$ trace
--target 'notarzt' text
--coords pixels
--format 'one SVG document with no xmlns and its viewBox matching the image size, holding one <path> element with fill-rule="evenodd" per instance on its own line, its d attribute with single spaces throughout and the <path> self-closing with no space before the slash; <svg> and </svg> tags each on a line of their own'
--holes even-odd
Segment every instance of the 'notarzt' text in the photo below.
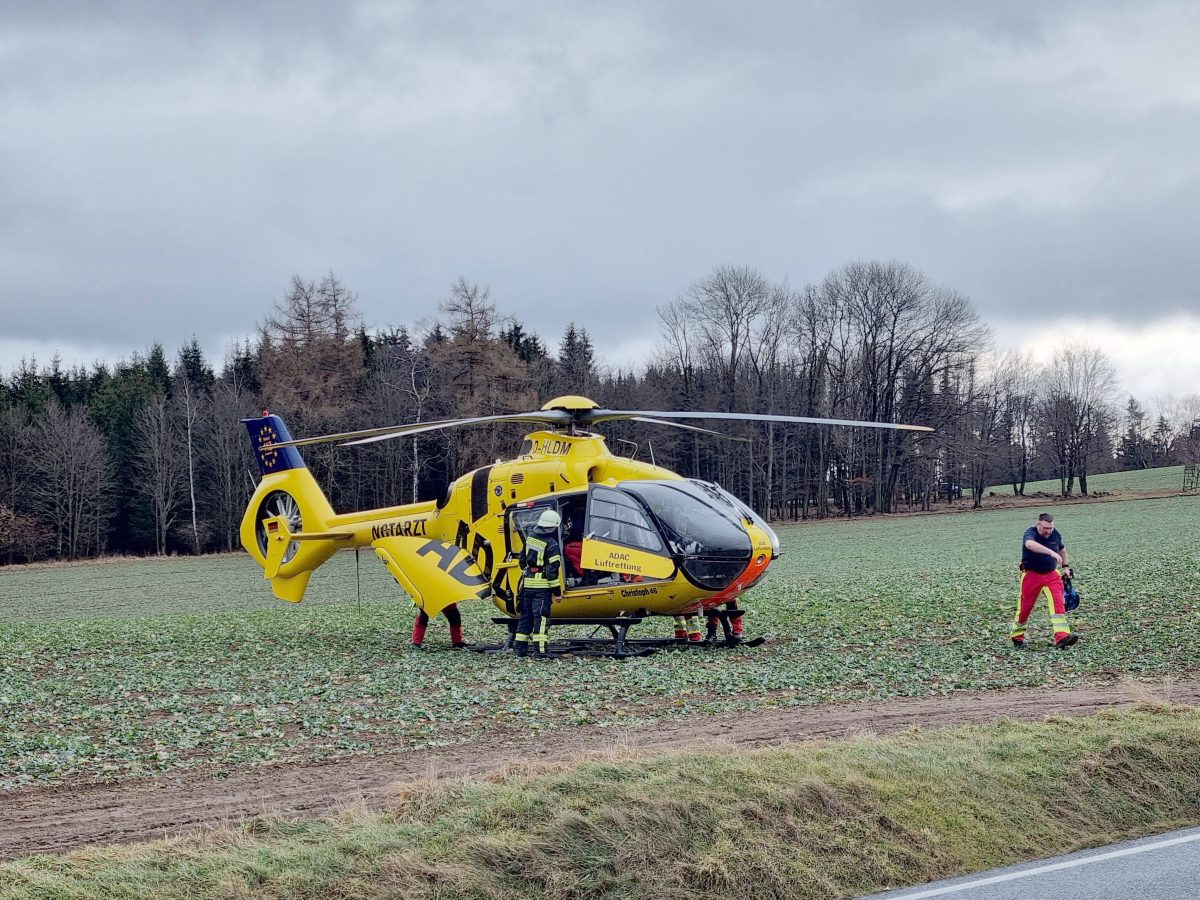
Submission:
<svg viewBox="0 0 1200 900">
<path fill-rule="evenodd" d="M 412 537 L 421 537 L 426 535 L 426 519 L 418 520 L 405 520 L 385 523 L 371 527 L 372 541 L 385 537 L 407 536 Z"/>
</svg>

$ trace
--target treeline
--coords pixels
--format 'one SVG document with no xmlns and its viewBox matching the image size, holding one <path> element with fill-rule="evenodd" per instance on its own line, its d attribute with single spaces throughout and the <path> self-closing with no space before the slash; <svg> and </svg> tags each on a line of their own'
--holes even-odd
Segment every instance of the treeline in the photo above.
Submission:
<svg viewBox="0 0 1200 900">
<path fill-rule="evenodd" d="M 777 519 L 923 509 L 973 490 L 977 506 L 986 486 L 1005 482 L 1019 495 L 1028 481 L 1057 477 L 1063 494 L 1088 492 L 1088 476 L 1099 472 L 1195 461 L 1200 444 L 1200 398 L 1162 402 L 1153 416 L 1133 397 L 1118 406 L 1115 370 L 1102 353 L 1086 346 L 1067 346 L 1046 363 L 990 349 L 988 330 L 968 299 L 902 264 L 848 264 L 819 283 L 794 290 L 746 267 L 721 266 L 658 309 L 661 335 L 652 358 L 638 371 L 603 369 L 586 329 L 572 324 L 553 347 L 519 321 L 501 314 L 485 287 L 459 279 L 435 318 L 418 325 L 368 328 L 360 318 L 356 294 L 331 274 L 315 282 L 297 276 L 253 337 L 238 344 L 216 370 L 193 338 L 170 357 L 159 344 L 118 364 L 66 369 L 26 362 L 0 383 L 0 562 L 83 557 L 109 552 L 138 554 L 227 550 L 238 547 L 238 524 L 258 474 L 241 419 L 268 408 L 282 416 L 295 436 L 535 409 L 557 394 L 583 394 L 609 408 L 751 412 L 932 425 L 935 433 L 734 422 L 713 423 L 737 441 L 637 422 L 604 426 L 612 450 L 720 483 Z M 331 444 L 304 448 L 306 460 L 340 511 L 437 497 L 455 476 L 516 451 L 522 427 L 486 426 L 440 431 L 348 449 Z"/>
</svg>

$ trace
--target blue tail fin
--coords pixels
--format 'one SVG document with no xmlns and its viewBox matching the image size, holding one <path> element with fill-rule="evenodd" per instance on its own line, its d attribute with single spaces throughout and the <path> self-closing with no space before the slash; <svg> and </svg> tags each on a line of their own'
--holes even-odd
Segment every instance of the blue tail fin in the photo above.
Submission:
<svg viewBox="0 0 1200 900">
<path fill-rule="evenodd" d="M 293 440 L 281 418 L 275 415 L 265 414 L 261 417 L 240 420 L 246 425 L 250 438 L 255 450 L 261 474 L 265 475 L 299 468 L 307 468 L 296 447 L 284 447 L 264 446 Z"/>
</svg>

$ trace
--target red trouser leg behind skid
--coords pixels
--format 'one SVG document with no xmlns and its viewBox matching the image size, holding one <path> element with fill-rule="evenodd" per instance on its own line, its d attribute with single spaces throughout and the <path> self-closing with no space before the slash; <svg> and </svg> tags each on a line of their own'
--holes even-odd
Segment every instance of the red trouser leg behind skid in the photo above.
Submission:
<svg viewBox="0 0 1200 900">
<path fill-rule="evenodd" d="M 741 638 L 744 633 L 743 616 L 730 616 L 730 622 L 732 633 L 735 638 Z M 736 612 L 741 609 L 737 600 L 731 600 L 726 603 L 726 611 L 730 613 Z"/>
</svg>

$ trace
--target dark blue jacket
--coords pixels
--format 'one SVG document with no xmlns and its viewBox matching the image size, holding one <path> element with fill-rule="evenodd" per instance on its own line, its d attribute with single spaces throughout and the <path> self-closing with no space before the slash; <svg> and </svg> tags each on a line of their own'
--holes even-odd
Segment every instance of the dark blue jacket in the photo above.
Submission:
<svg viewBox="0 0 1200 900">
<path fill-rule="evenodd" d="M 1064 548 L 1062 537 L 1057 529 L 1053 529 L 1049 536 L 1043 538 L 1038 532 L 1035 525 L 1026 530 L 1022 539 L 1022 567 L 1026 570 L 1044 574 L 1054 571 L 1058 565 L 1051 556 L 1031 550 L 1025 546 L 1026 541 L 1032 540 L 1060 554 Z"/>
</svg>

